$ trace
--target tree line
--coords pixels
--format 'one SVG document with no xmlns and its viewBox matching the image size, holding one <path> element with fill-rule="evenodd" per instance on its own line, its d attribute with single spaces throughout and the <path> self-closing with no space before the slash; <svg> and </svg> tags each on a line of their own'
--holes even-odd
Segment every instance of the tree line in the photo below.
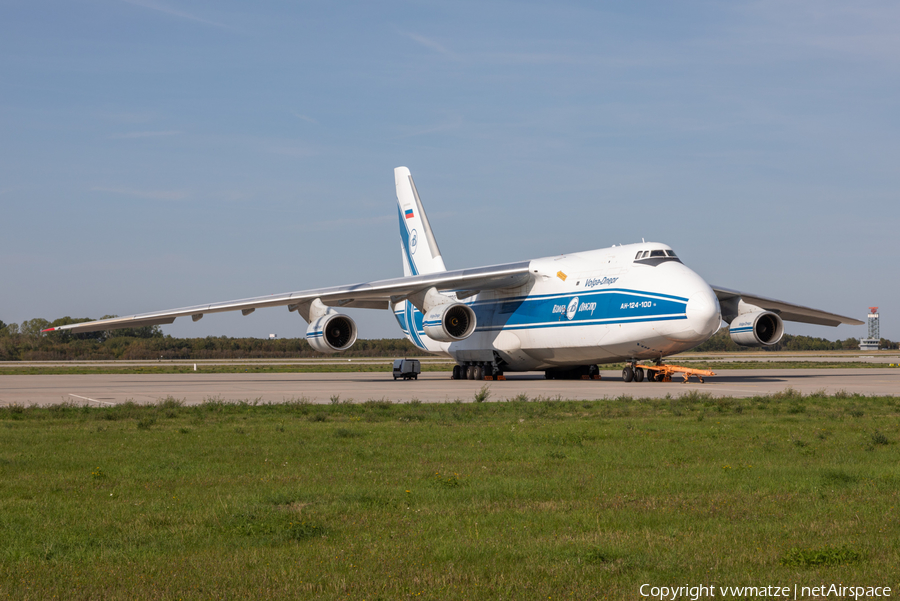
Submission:
<svg viewBox="0 0 900 601">
<path fill-rule="evenodd" d="M 64 317 L 51 322 L 40 318 L 25 321 L 21 324 L 6 324 L 0 320 L 0 360 L 8 361 L 73 360 L 101 360 L 122 359 L 135 360 L 289 358 L 313 358 L 330 356 L 313 350 L 304 338 L 267 339 L 218 337 L 194 338 L 175 338 L 164 334 L 159 326 L 152 326 L 74 334 L 68 331 L 41 333 L 43 329 L 91 320 L 87 318 Z M 340 354 L 345 357 L 377 357 L 430 356 L 405 339 L 389 339 L 367 340 L 361 339 L 349 350 Z M 832 341 L 826 339 L 785 334 L 782 340 L 775 345 L 761 348 L 766 351 L 804 351 L 859 350 L 859 340 L 854 338 Z M 726 328 L 695 349 L 701 352 L 761 350 L 734 344 Z M 881 338 L 881 349 L 897 349 L 899 343 Z"/>
<path fill-rule="evenodd" d="M 175 338 L 164 334 L 159 326 L 153 326 L 73 334 L 68 331 L 41 333 L 46 328 L 88 321 L 92 319 L 64 317 L 53 321 L 37 318 L 18 324 L 6 324 L 0 320 L 0 361 L 22 361 L 109 360 L 114 359 L 137 360 L 289 358 L 314 358 L 330 356 L 313 350 L 304 338 L 267 339 L 218 337 L 194 338 Z M 340 353 L 342 357 L 384 357 L 431 356 L 404 339 L 389 339 L 367 340 L 359 339 L 350 350 Z"/>
<path fill-rule="evenodd" d="M 693 350 L 700 352 L 727 352 L 750 351 L 818 351 L 841 350 L 859 350 L 859 339 L 853 338 L 832 341 L 822 338 L 784 334 L 780 342 L 770 346 L 760 347 L 747 347 L 738 345 L 732 340 L 727 328 L 723 328 L 707 341 Z M 880 347 L 884 349 L 898 349 L 898 343 L 882 337 Z"/>
</svg>

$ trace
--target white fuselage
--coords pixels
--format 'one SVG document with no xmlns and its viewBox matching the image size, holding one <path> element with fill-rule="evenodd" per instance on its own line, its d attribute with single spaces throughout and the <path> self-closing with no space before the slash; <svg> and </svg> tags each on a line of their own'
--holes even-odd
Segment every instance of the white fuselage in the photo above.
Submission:
<svg viewBox="0 0 900 601">
<path fill-rule="evenodd" d="M 667 246 L 659 243 L 641 243 L 538 259 L 529 262 L 529 282 L 514 289 L 486 290 L 463 300 L 475 311 L 477 323 L 474 333 L 464 340 L 448 343 L 434 341 L 425 335 L 422 326 L 422 314 L 405 300 L 395 304 L 393 310 L 405 334 L 416 346 L 431 352 L 449 355 L 459 363 L 486 362 L 502 359 L 509 371 L 538 370 L 636 360 L 654 360 L 693 348 L 711 337 L 719 329 L 721 318 L 719 303 L 712 289 L 702 278 L 678 260 Z M 636 258 L 642 251 L 668 256 Z"/>
</svg>

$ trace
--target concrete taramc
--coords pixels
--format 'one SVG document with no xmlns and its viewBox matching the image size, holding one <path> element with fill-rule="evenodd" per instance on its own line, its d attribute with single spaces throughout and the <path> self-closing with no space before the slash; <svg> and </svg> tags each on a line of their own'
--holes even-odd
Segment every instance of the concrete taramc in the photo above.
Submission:
<svg viewBox="0 0 900 601">
<path fill-rule="evenodd" d="M 43 405 L 69 403 L 108 406 L 126 402 L 154 403 L 169 396 L 191 405 L 213 400 L 277 403 L 305 400 L 314 403 L 329 403 L 336 395 L 342 401 L 362 402 L 372 400 L 438 402 L 471 401 L 484 385 L 490 392 L 489 401 L 502 401 L 524 395 L 531 399 L 603 400 L 625 395 L 637 398 L 659 398 L 669 394 L 675 397 L 690 391 L 706 392 L 715 397 L 749 397 L 776 393 L 790 388 L 805 394 L 822 391 L 832 394 L 842 391 L 867 395 L 900 395 L 900 368 L 776 369 L 721 369 L 704 383 L 660 382 L 627 383 L 622 381 L 619 371 L 601 371 L 602 380 L 546 380 L 541 372 L 508 375 L 508 380 L 489 382 L 448 379 L 447 372 L 423 372 L 418 380 L 394 381 L 389 372 L 339 373 L 284 373 L 264 374 L 242 373 L 211 374 L 201 371 L 181 374 L 43 375 L 0 375 L 0 405 Z"/>
</svg>

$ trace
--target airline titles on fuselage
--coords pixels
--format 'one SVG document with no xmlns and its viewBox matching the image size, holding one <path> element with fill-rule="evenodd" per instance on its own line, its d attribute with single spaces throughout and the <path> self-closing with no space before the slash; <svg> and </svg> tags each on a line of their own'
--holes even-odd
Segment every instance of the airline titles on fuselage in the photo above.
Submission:
<svg viewBox="0 0 900 601">
<path fill-rule="evenodd" d="M 590 288 L 603 285 L 610 285 L 614 283 L 618 280 L 618 277 L 612 278 L 606 277 L 594 279 L 590 278 L 585 281 L 585 287 Z"/>
<path fill-rule="evenodd" d="M 553 314 L 564 314 L 571 321 L 579 311 L 590 311 L 592 316 L 598 304 L 595 302 L 585 302 L 579 303 L 579 297 L 575 297 L 566 305 L 554 305 L 551 312 Z"/>
</svg>

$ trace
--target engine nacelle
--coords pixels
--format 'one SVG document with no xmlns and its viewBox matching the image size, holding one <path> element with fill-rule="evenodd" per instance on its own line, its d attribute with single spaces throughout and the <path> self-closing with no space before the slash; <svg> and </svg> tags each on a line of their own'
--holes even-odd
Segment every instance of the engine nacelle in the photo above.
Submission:
<svg viewBox="0 0 900 601">
<path fill-rule="evenodd" d="M 349 316 L 338 313 L 328 313 L 314 320 L 307 329 L 306 338 L 311 347 L 318 352 L 331 353 L 347 350 L 357 341 L 357 327 L 355 323 Z"/>
<path fill-rule="evenodd" d="M 474 312 L 468 305 L 461 303 L 444 303 L 436 306 L 425 314 L 423 320 L 423 328 L 426 335 L 431 339 L 442 342 L 451 342 L 465 339 L 474 332 L 476 324 L 476 317 Z"/>
<path fill-rule="evenodd" d="M 732 339 L 737 345 L 752 347 L 766 346 L 775 344 L 781 340 L 784 332 L 783 320 L 777 314 L 767 311 L 758 311 L 739 315 L 731 322 L 729 333 Z"/>
</svg>

